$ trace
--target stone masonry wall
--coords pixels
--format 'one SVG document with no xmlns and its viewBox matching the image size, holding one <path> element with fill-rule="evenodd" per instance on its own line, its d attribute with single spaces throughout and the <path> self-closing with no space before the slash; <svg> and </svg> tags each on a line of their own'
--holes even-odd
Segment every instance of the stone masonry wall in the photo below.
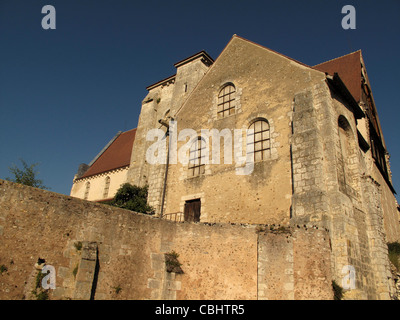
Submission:
<svg viewBox="0 0 400 320">
<path fill-rule="evenodd" d="M 329 239 L 325 230 L 314 227 L 309 228 L 305 228 L 298 226 L 292 227 L 279 227 L 272 232 L 260 232 L 259 240 L 258 253 L 259 270 L 258 273 L 258 299 L 277 299 L 284 300 L 293 299 L 298 300 L 306 298 L 303 294 L 307 292 L 307 299 L 331 299 L 332 295 L 326 288 L 330 287 L 331 283 L 330 261 L 325 258 L 330 255 Z"/>
<path fill-rule="evenodd" d="M 366 173 L 362 171 L 362 157 L 354 151 L 343 158 L 343 146 L 340 141 L 340 131 L 341 119 L 345 119 L 346 139 L 350 146 L 349 150 L 356 150 L 357 142 L 354 116 L 345 106 L 344 102 L 322 83 L 311 90 L 298 93 L 294 100 L 292 151 L 293 171 L 293 211 L 292 224 L 313 224 L 329 229 L 330 239 L 332 247 L 332 276 L 339 283 L 346 268 L 354 268 L 355 288 L 344 296 L 349 299 L 389 299 L 393 294 L 393 285 L 388 281 L 390 274 L 383 220 L 383 215 L 378 187 L 366 179 Z M 341 158 L 343 163 L 339 165 Z"/>
<path fill-rule="evenodd" d="M 0 265 L 2 269 L 0 276 L 0 299 L 35 299 L 35 282 L 43 264 L 38 266 L 38 258 L 45 259 L 45 265 L 54 266 L 56 275 L 56 289 L 50 289 L 50 299 L 250 299 L 332 299 L 329 238 L 324 230 L 297 228 L 284 233 L 252 225 L 177 223 L 129 211 L 0 180 Z M 168 272 L 164 254 L 176 252 L 183 272 Z"/>
</svg>

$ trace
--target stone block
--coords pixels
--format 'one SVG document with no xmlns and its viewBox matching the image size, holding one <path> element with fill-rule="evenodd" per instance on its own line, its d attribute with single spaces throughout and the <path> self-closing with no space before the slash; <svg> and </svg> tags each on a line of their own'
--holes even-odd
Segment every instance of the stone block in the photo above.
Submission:
<svg viewBox="0 0 400 320">
<path fill-rule="evenodd" d="M 149 279 L 147 285 L 148 288 L 153 289 L 160 289 L 161 287 L 161 281 L 156 279 Z"/>
</svg>

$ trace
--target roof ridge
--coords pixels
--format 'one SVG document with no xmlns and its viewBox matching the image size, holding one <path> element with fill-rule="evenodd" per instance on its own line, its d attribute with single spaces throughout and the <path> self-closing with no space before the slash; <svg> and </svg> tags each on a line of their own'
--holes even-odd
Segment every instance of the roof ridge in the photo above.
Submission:
<svg viewBox="0 0 400 320">
<path fill-rule="evenodd" d="M 204 56 L 213 62 L 214 62 L 214 60 L 204 49 L 190 56 L 183 59 L 182 59 L 174 64 L 174 65 L 176 68 L 183 64 L 191 61 L 192 60 L 198 58 L 196 57 Z"/>
<path fill-rule="evenodd" d="M 312 68 L 312 66 L 306 64 L 288 56 L 279 52 L 269 48 L 265 46 L 255 42 L 242 37 L 237 35 L 238 34 L 234 34 L 232 37 L 232 38 L 236 37 L 240 39 L 248 42 L 252 44 L 260 47 L 267 50 L 279 55 L 295 62 L 309 68 Z"/>
<path fill-rule="evenodd" d="M 88 166 L 91 167 L 101 156 L 112 144 L 123 132 L 122 131 L 118 131 L 117 133 L 106 145 L 95 157 L 89 164 Z"/>
<path fill-rule="evenodd" d="M 361 49 L 359 49 L 355 51 L 341 56 L 339 57 L 334 58 L 320 63 L 313 66 L 311 67 L 313 68 L 326 63 L 339 59 L 340 59 L 355 53 L 360 52 L 360 56 L 361 54 Z"/>
<path fill-rule="evenodd" d="M 156 87 L 157 87 L 163 83 L 167 82 L 171 80 L 176 77 L 176 73 L 172 75 L 171 75 L 166 78 L 160 80 L 146 87 L 146 90 L 150 91 L 152 89 Z"/>
<path fill-rule="evenodd" d="M 135 130 L 138 128 L 133 128 L 122 132 L 122 134 L 127 133 L 131 131 Z"/>
<path fill-rule="evenodd" d="M 110 140 L 96 156 L 88 165 L 90 167 L 97 161 L 112 144 L 122 135 L 129 132 L 135 130 L 135 132 L 137 128 L 135 128 L 125 131 L 118 131 L 114 137 Z"/>
</svg>

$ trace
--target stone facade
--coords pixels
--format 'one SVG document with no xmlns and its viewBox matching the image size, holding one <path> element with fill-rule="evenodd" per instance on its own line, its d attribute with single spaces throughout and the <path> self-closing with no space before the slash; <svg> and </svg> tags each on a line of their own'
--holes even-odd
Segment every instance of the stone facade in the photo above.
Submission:
<svg viewBox="0 0 400 320">
<path fill-rule="evenodd" d="M 307 228 L 294 226 L 294 228 L 278 228 L 271 232 L 261 233 L 259 237 L 258 256 L 259 267 L 258 276 L 258 299 L 302 300 L 304 292 L 309 292 L 310 296 L 306 299 L 325 300 L 333 299 L 331 293 L 323 288 L 330 288 L 332 279 L 330 261 L 326 259 L 330 254 L 329 239 L 325 230 L 319 230 L 315 227 Z M 320 243 L 326 243 L 322 247 Z"/>
<path fill-rule="evenodd" d="M 312 223 L 329 229 L 332 243 L 332 265 L 336 279 L 340 279 L 343 268 L 349 265 L 355 268 L 356 280 L 356 289 L 347 294 L 353 298 L 371 299 L 389 298 L 393 291 L 392 284 L 387 281 L 390 270 L 387 255 L 386 238 L 384 229 L 379 186 L 370 175 L 366 177 L 361 156 L 357 153 L 355 132 L 356 128 L 349 123 L 355 123 L 354 115 L 341 103 L 339 98 L 334 96 L 335 100 L 326 99 L 325 95 L 332 96 L 329 91 L 318 86 L 311 90 L 297 95 L 294 102 L 293 140 L 302 142 L 293 146 L 294 184 L 294 199 L 292 223 Z M 316 125 L 310 127 L 310 122 L 315 121 Z M 347 151 L 343 150 L 347 143 Z M 302 160 L 304 154 L 306 159 Z"/>
<path fill-rule="evenodd" d="M 257 297 L 261 299 L 273 297 L 298 299 L 296 288 L 302 283 L 303 275 L 293 272 L 293 260 L 299 247 L 307 243 L 312 247 L 311 239 L 302 235 L 299 246 L 294 231 L 297 227 L 325 229 L 329 234 L 330 248 L 329 259 L 331 275 L 312 285 L 306 281 L 302 284 L 305 288 L 324 286 L 330 277 L 340 284 L 345 272 L 351 272 L 355 286 L 346 291 L 346 299 L 389 299 L 396 294 L 387 253 L 387 242 L 400 241 L 400 217 L 391 178 L 390 157 L 387 151 L 364 61 L 360 51 L 311 67 L 255 43 L 234 35 L 215 62 L 204 50 L 175 64 L 176 74 L 147 87 L 148 94 L 143 101 L 126 178 L 127 182 L 141 186 L 149 185 L 148 203 L 155 208 L 157 217 L 177 221 L 194 221 L 211 224 L 228 223 L 278 225 L 291 230 L 286 242 L 283 233 L 258 237 L 259 270 Z M 151 297 L 179 297 L 178 289 L 184 285 L 178 276 L 166 276 L 161 269 L 163 256 L 155 252 L 152 256 L 152 275 L 148 283 L 152 290 Z M 264 273 L 261 261 L 272 261 L 271 252 L 282 252 L 277 269 L 272 273 Z M 321 254 L 317 270 L 325 269 L 327 255 Z M 169 241 L 181 237 L 177 230 Z M 280 286 L 274 287 L 267 284 L 278 280 Z M 165 288 L 175 288 L 165 296 Z M 190 162 L 180 161 L 183 154 Z M 207 161 L 195 163 L 200 159 Z"/>
<path fill-rule="evenodd" d="M 400 240 L 399 214 L 390 175 L 390 166 L 384 145 L 384 141 L 361 52 L 352 54 L 355 73 L 345 84 L 337 73 L 324 71 L 325 66 L 311 67 L 235 35 L 214 62 L 203 52 L 178 64 L 176 75 L 148 87 L 149 93 L 143 102 L 137 130 L 141 137 L 134 142 L 128 181 L 134 184 L 149 185 L 149 203 L 155 207 L 157 214 L 169 219 L 181 221 L 185 219 L 185 208 L 193 201 L 199 202 L 199 222 L 224 223 L 278 224 L 283 226 L 312 225 L 329 230 L 332 251 L 331 258 L 332 277 L 339 282 L 348 265 L 355 269 L 356 289 L 346 293 L 347 298 L 376 299 L 389 299 L 393 293 L 393 283 L 387 281 L 390 276 L 390 265 L 388 260 L 386 243 Z M 219 161 L 205 163 L 200 174 L 194 176 L 187 163 L 149 164 L 144 156 L 154 142 L 145 140 L 150 129 L 160 128 L 166 133 L 169 119 L 177 122 L 174 130 L 160 136 L 159 141 L 169 147 L 163 156 L 169 160 L 168 153 L 188 146 L 188 139 L 177 139 L 179 133 L 189 128 L 200 138 L 204 130 L 221 132 L 220 149 L 233 142 L 235 129 L 247 130 L 256 121 L 261 120 L 268 124 L 268 151 L 261 161 L 255 161 L 251 174 L 237 174 L 242 165 L 234 160 L 246 156 L 246 136 L 239 138 L 240 149 L 232 148 L 232 162 L 226 161 L 227 155 L 220 153 Z M 229 96 L 235 105 L 234 111 L 220 118 L 221 92 L 227 86 L 231 86 Z M 206 142 L 211 155 L 214 147 L 212 138 Z M 288 288 L 293 279 L 287 274 Z M 221 138 L 225 132 L 229 138 Z M 184 72 L 183 66 L 190 71 Z"/>
</svg>

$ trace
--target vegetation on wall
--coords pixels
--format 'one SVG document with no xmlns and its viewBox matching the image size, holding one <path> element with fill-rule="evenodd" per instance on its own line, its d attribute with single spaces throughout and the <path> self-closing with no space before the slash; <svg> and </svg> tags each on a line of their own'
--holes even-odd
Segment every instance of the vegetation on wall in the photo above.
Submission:
<svg viewBox="0 0 400 320">
<path fill-rule="evenodd" d="M 76 242 L 75 241 L 74 246 L 77 251 L 80 251 L 82 248 L 82 242 L 80 241 Z"/>
<path fill-rule="evenodd" d="M 332 287 L 334 295 L 334 300 L 342 300 L 343 296 L 343 288 L 339 285 L 333 279 L 332 283 Z"/>
<path fill-rule="evenodd" d="M 80 264 L 76 264 L 75 268 L 73 269 L 72 273 L 74 277 L 75 279 L 77 274 L 78 273 L 79 265 Z"/>
<path fill-rule="evenodd" d="M 3 272 L 7 272 L 8 270 L 8 269 L 4 264 L 0 266 L 0 274 L 3 274 Z"/>
<path fill-rule="evenodd" d="M 154 214 L 154 209 L 150 206 L 147 203 L 148 190 L 148 186 L 142 187 L 135 186 L 128 183 L 124 183 L 118 190 L 113 200 L 106 203 L 118 207 L 141 213 L 150 214 Z"/>
<path fill-rule="evenodd" d="M 398 242 L 391 242 L 393 243 L 388 243 L 388 248 L 389 258 L 392 263 L 396 268 L 399 273 L 400 271 L 400 243 Z"/>
<path fill-rule="evenodd" d="M 32 294 L 35 296 L 36 300 L 49 300 L 48 290 L 43 289 L 42 286 L 42 281 L 46 274 L 42 273 L 40 269 L 37 273 L 35 280 L 35 286 L 33 290 L 32 289 Z"/>
<path fill-rule="evenodd" d="M 165 258 L 166 268 L 167 272 L 172 272 L 180 274 L 184 273 L 183 272 L 183 270 L 181 268 L 182 264 L 178 261 L 179 254 L 174 251 L 167 253 L 165 253 Z"/>
<path fill-rule="evenodd" d="M 11 178 L 8 177 L 4 179 L 10 181 L 17 183 L 23 184 L 25 185 L 42 189 L 50 189 L 44 185 L 42 180 L 38 179 L 37 178 L 38 171 L 34 170 L 38 163 L 36 163 L 29 165 L 22 159 L 20 159 L 22 164 L 22 168 L 18 168 L 14 163 L 9 169 L 10 173 L 14 176 Z"/>
<path fill-rule="evenodd" d="M 118 295 L 121 291 L 122 289 L 120 285 L 117 286 L 112 288 L 114 289 L 116 294 Z"/>
</svg>

